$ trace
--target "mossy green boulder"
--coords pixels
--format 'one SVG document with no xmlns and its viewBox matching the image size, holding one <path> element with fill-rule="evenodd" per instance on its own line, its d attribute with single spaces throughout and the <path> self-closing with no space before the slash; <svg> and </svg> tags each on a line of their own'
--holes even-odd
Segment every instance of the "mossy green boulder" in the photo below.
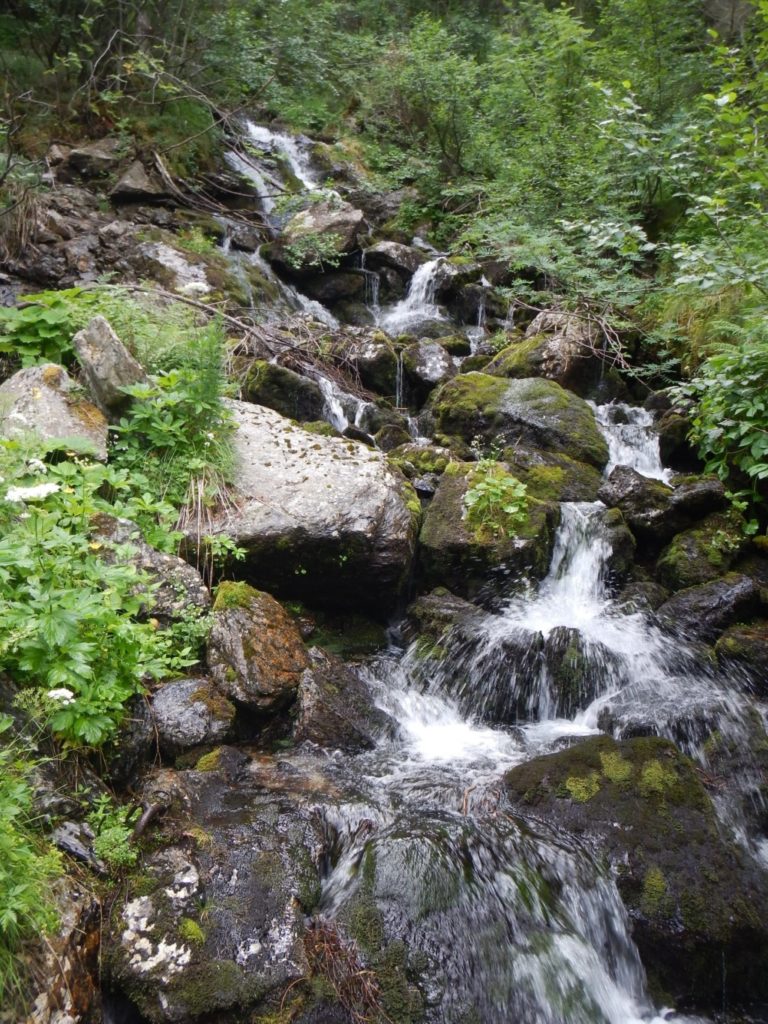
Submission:
<svg viewBox="0 0 768 1024">
<path fill-rule="evenodd" d="M 765 958 L 768 953 L 768 892 L 764 876 L 744 850 L 724 837 L 697 767 L 666 740 L 653 737 L 615 741 L 608 737 L 596 737 L 513 768 L 505 777 L 506 792 L 515 807 L 551 821 L 595 843 L 603 858 L 615 873 L 620 892 L 630 914 L 633 932 L 653 987 L 668 998 L 696 1008 L 720 1007 L 724 975 L 730 992 L 768 993 Z"/>
<path fill-rule="evenodd" d="M 729 672 L 746 681 L 751 688 L 761 697 L 768 697 L 768 621 L 761 619 L 749 624 L 736 624 L 726 630 L 715 644 L 715 652 L 719 663 Z"/>
<path fill-rule="evenodd" d="M 596 424 L 592 409 L 584 400 L 549 380 L 533 378 L 510 380 L 494 377 L 486 373 L 473 372 L 459 375 L 442 386 L 434 395 L 431 403 L 439 434 L 458 436 L 469 442 L 478 437 L 486 447 L 522 444 L 547 451 L 565 454 L 571 458 L 602 469 L 608 461 L 607 445 Z"/>
<path fill-rule="evenodd" d="M 528 500 L 525 519 L 512 533 L 479 529 L 467 522 L 464 500 L 477 470 L 477 463 L 452 463 L 441 479 L 436 493 L 426 512 L 419 539 L 419 565 L 426 586 L 444 586 L 460 596 L 472 597 L 487 589 L 500 592 L 513 588 L 516 580 L 529 577 L 542 578 L 548 570 L 557 526 L 559 522 L 559 505 L 532 498 Z M 506 471 L 507 467 L 499 463 L 499 469 Z"/>
<path fill-rule="evenodd" d="M 503 458 L 514 475 L 527 485 L 529 494 L 544 501 L 595 501 L 602 482 L 602 476 L 595 467 L 579 461 L 561 453 L 550 452 L 540 449 L 518 446 L 511 446 L 504 449 Z"/>
<path fill-rule="evenodd" d="M 241 389 L 243 399 L 272 409 L 292 419 L 300 421 L 316 421 L 322 419 L 325 406 L 325 401 L 319 386 L 313 381 L 288 368 L 263 360 L 252 360 L 244 373 Z"/>
<path fill-rule="evenodd" d="M 658 580 L 667 589 L 674 591 L 706 583 L 721 576 L 729 570 L 748 544 L 744 529 L 745 524 L 742 516 L 735 511 L 710 515 L 693 527 L 674 536 L 657 561 L 655 573 Z"/>
</svg>

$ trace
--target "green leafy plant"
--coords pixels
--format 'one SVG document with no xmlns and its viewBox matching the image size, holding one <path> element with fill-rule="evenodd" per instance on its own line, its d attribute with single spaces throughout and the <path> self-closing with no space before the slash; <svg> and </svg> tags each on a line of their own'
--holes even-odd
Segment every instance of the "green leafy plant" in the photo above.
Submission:
<svg viewBox="0 0 768 1024">
<path fill-rule="evenodd" d="M 104 861 L 111 872 L 118 873 L 123 869 L 135 865 L 139 854 L 132 842 L 135 819 L 139 812 L 137 808 L 123 806 L 116 804 L 112 797 L 103 793 L 97 799 L 92 810 L 88 816 L 88 822 L 94 830 L 95 836 L 93 847 L 96 855 Z"/>
<path fill-rule="evenodd" d="M 513 537 L 527 520 L 528 499 L 526 485 L 505 470 L 502 465 L 492 459 L 482 459 L 468 479 L 469 485 L 463 499 L 465 520 L 475 531 L 478 536 L 492 538 Z"/>
<path fill-rule="evenodd" d="M 177 233 L 176 240 L 178 247 L 185 251 L 201 255 L 209 255 L 215 252 L 217 248 L 215 240 L 206 235 L 198 225 Z"/>
<path fill-rule="evenodd" d="M 284 248 L 285 261 L 292 267 L 298 269 L 305 267 L 337 267 L 341 258 L 340 246 L 341 238 L 336 234 L 321 234 L 312 232 L 298 237 Z"/>
<path fill-rule="evenodd" d="M 29 779 L 34 765 L 17 740 L 10 738 L 12 721 L 8 715 L 0 715 L 0 1004 L 5 1010 L 23 1001 L 26 988 L 23 975 L 23 962 L 19 956 L 23 942 L 53 930 L 59 918 L 51 899 L 51 884 L 61 872 L 60 856 L 37 833 L 34 827 L 33 794 Z"/>
</svg>

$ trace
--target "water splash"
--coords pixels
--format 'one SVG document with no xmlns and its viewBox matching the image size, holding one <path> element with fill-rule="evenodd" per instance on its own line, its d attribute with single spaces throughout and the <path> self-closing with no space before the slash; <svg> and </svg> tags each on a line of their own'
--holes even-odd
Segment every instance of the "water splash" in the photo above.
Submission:
<svg viewBox="0 0 768 1024">
<path fill-rule="evenodd" d="M 443 259 L 439 257 L 420 266 L 413 275 L 408 292 L 404 299 L 387 311 L 383 312 L 380 319 L 380 326 L 391 335 L 401 334 L 417 328 L 426 321 L 439 321 L 446 320 L 446 314 L 435 301 Z"/>
</svg>

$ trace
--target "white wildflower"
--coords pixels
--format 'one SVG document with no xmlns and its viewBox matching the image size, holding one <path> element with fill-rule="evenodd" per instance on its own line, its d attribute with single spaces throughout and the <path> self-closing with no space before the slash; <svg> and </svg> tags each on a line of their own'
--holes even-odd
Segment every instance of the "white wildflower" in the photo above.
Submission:
<svg viewBox="0 0 768 1024">
<path fill-rule="evenodd" d="M 57 483 L 44 483 L 28 487 L 10 487 L 6 494 L 6 500 L 14 502 L 21 501 L 30 501 L 42 499 L 60 490 L 60 485 Z"/>
<path fill-rule="evenodd" d="M 46 473 L 48 468 L 42 460 L 35 458 L 31 458 L 27 460 L 27 465 L 32 472 L 41 473 Z"/>
<path fill-rule="evenodd" d="M 47 694 L 49 699 L 65 705 L 73 702 L 75 698 L 74 692 L 65 687 L 49 690 Z"/>
</svg>

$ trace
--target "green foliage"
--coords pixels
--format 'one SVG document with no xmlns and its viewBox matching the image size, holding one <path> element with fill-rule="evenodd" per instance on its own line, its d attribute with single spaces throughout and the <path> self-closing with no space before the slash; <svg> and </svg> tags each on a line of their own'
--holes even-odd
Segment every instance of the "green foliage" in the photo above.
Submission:
<svg viewBox="0 0 768 1024">
<path fill-rule="evenodd" d="M 13 721 L 7 716 L 0 716 L 0 1005 L 7 1009 L 23 1001 L 26 989 L 23 976 L 23 962 L 20 957 L 21 947 L 26 940 L 51 931 L 57 924 L 57 915 L 51 896 L 51 885 L 61 870 L 59 855 L 45 844 L 34 830 L 33 793 L 29 779 L 34 765 L 16 740 L 8 740 Z"/>
<path fill-rule="evenodd" d="M 48 362 L 60 363 L 71 362 L 73 355 L 71 340 L 77 329 L 76 325 L 77 319 L 73 315 L 73 305 L 81 302 L 83 307 L 93 303 L 93 296 L 79 288 L 25 296 L 24 305 L 0 309 L 0 352 L 19 356 L 23 367 Z"/>
<path fill-rule="evenodd" d="M 307 233 L 300 236 L 285 247 L 284 252 L 286 262 L 296 269 L 311 267 L 337 267 L 341 258 L 340 247 L 341 237 L 335 234 L 329 234 Z"/>
<path fill-rule="evenodd" d="M 748 497 L 759 501 L 765 492 L 761 485 L 768 477 L 768 331 L 763 321 L 740 331 L 742 337 L 738 343 L 720 346 L 701 366 L 690 382 L 678 389 L 677 395 L 684 402 L 694 402 L 692 439 L 696 442 L 707 471 L 713 472 L 736 489 L 740 489 L 740 482 L 745 480 Z"/>
<path fill-rule="evenodd" d="M 179 232 L 176 238 L 176 244 L 182 250 L 201 255 L 208 255 L 215 252 L 217 248 L 215 240 L 206 235 L 199 226 L 195 226 L 186 230 Z"/>
<path fill-rule="evenodd" d="M 463 498 L 465 520 L 479 535 L 494 538 L 515 536 L 518 530 L 527 520 L 528 497 L 526 485 L 510 474 L 498 463 L 491 459 L 481 459 L 469 479 L 469 486 Z"/>
<path fill-rule="evenodd" d="M 133 827 L 138 810 L 116 804 L 110 796 L 103 794 L 97 798 L 93 809 L 88 816 L 88 821 L 95 833 L 93 848 L 96 855 L 104 861 L 111 872 L 116 873 L 135 864 L 138 858 L 137 850 L 132 843 Z"/>
</svg>

